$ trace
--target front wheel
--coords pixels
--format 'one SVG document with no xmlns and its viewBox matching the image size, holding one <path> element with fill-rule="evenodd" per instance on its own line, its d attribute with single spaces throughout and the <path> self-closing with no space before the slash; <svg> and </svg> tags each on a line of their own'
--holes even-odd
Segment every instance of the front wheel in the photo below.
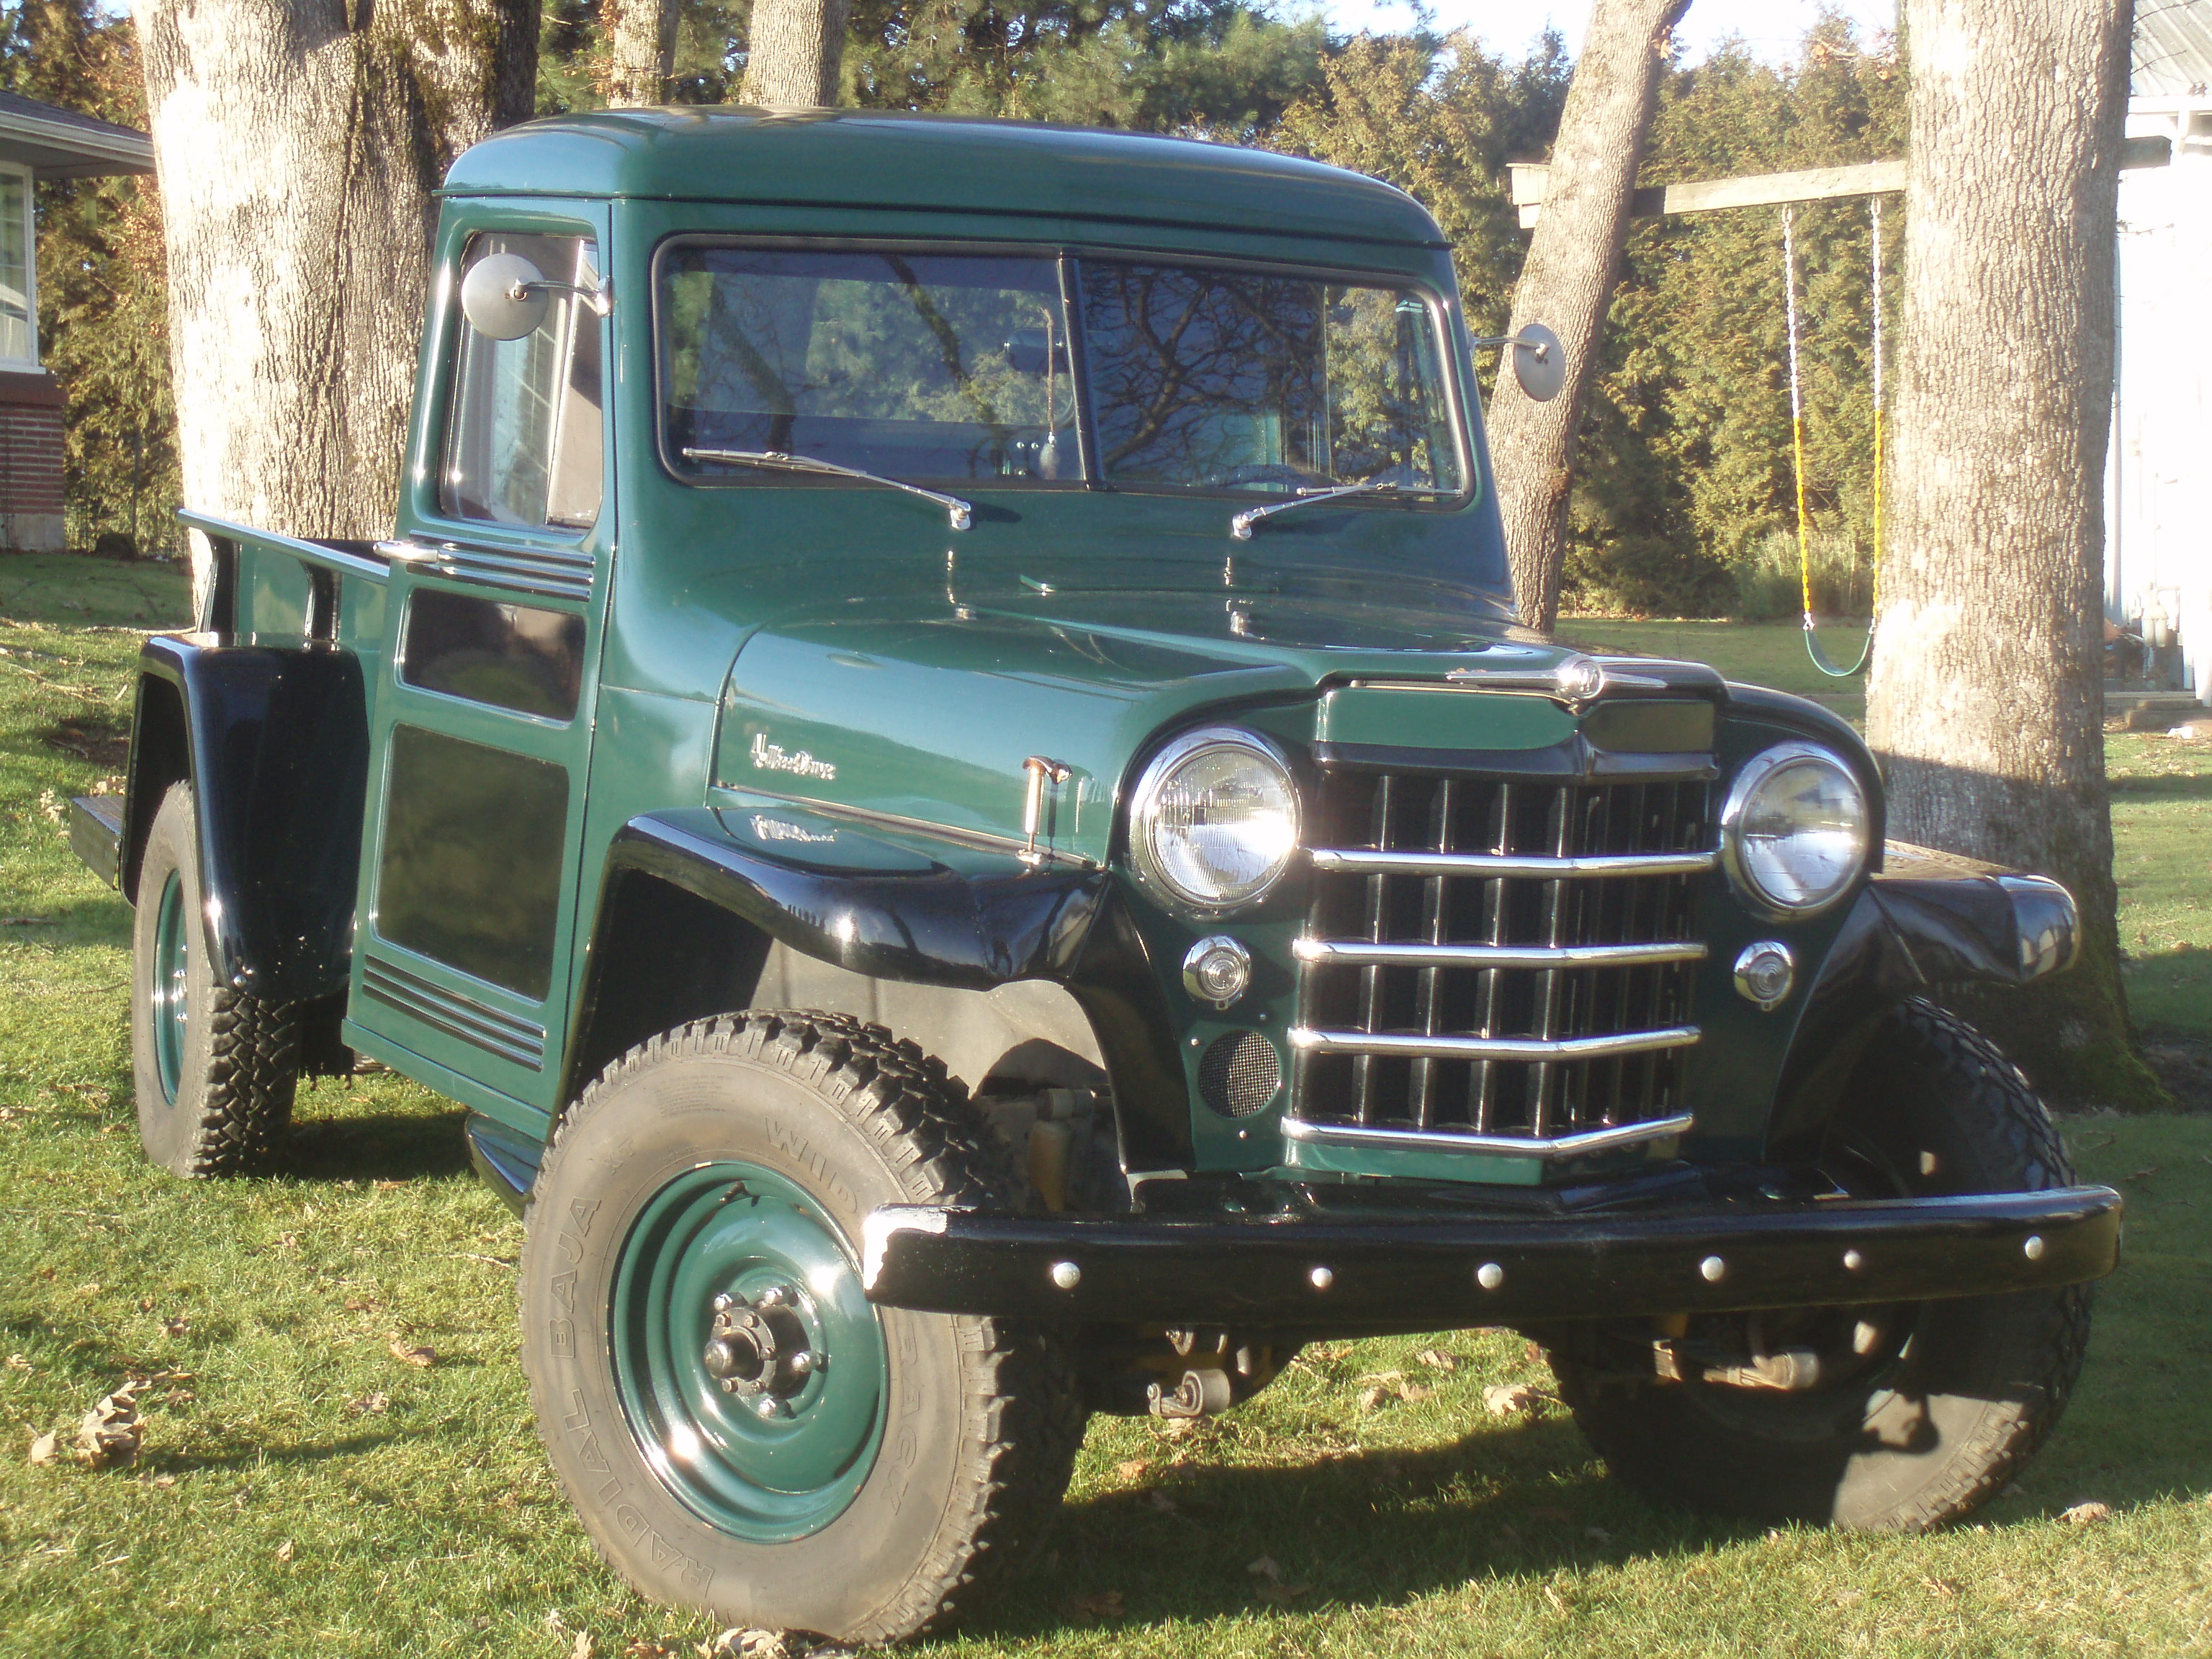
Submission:
<svg viewBox="0 0 2212 1659">
<path fill-rule="evenodd" d="M 2082 1364 L 2089 1324 L 2089 1291 L 2084 1286 L 1885 1308 L 1813 1309 L 1690 1322 L 1692 1340 L 1815 1353 L 1820 1381 L 1803 1392 L 1768 1391 L 1711 1381 L 1666 1382 L 1555 1354 L 1562 1397 L 1612 1472 L 1655 1500 L 1756 1521 L 1831 1523 L 1866 1530 L 1923 1531 L 1971 1514 L 2010 1480 L 2056 1425 Z M 2073 1171 L 2049 1115 L 2018 1070 L 1980 1034 L 1930 1004 L 1900 1006 L 1861 1069 L 1830 1140 L 1827 1162 L 1847 1187 L 1869 1197 L 2039 1191 L 2072 1183 Z"/>
<path fill-rule="evenodd" d="M 709 1611 L 729 1624 L 819 1632 L 845 1641 L 894 1641 L 943 1623 L 973 1607 L 1048 1522 L 1064 1489 L 1083 1425 L 1066 1361 L 1056 1342 L 990 1321 L 878 1309 L 864 1297 L 859 1244 L 866 1215 L 880 1204 L 984 1202 L 999 1183 L 957 1086 L 911 1044 L 838 1015 L 754 1013 L 698 1022 L 644 1044 L 611 1065 L 562 1123 L 533 1187 L 522 1267 L 523 1353 L 541 1433 L 566 1492 L 605 1559 L 643 1595 Z"/>
</svg>

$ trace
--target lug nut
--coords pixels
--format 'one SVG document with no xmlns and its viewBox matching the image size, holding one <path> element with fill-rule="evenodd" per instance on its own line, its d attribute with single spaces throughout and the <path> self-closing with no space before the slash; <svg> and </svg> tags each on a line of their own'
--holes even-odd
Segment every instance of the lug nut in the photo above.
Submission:
<svg viewBox="0 0 2212 1659">
<path fill-rule="evenodd" d="M 1073 1291 L 1081 1281 L 1082 1271 L 1079 1264 L 1072 1261 L 1060 1261 L 1053 1264 L 1049 1270 L 1050 1281 L 1057 1287 L 1064 1291 Z"/>
<path fill-rule="evenodd" d="M 1316 1266 L 1310 1271 L 1309 1278 L 1313 1288 L 1318 1291 L 1327 1291 L 1332 1287 L 1335 1280 L 1334 1270 L 1326 1266 Z"/>
<path fill-rule="evenodd" d="M 1717 1284 L 1726 1276 L 1727 1266 L 1723 1257 L 1717 1255 L 1709 1255 L 1700 1262 L 1698 1270 L 1703 1279 L 1711 1283 Z"/>
<path fill-rule="evenodd" d="M 2023 1247 L 2025 1256 L 2031 1261 L 2039 1261 L 2045 1252 L 2045 1243 L 2041 1237 L 2033 1235 L 2024 1241 Z"/>
<path fill-rule="evenodd" d="M 770 1286 L 761 1293 L 757 1300 L 757 1306 L 770 1307 L 782 1305 L 786 1300 L 787 1293 L 781 1286 Z"/>
<path fill-rule="evenodd" d="M 756 1407 L 757 1415 L 763 1419 L 774 1419 L 782 1414 L 781 1402 L 771 1395 L 763 1395 L 758 1401 Z"/>
<path fill-rule="evenodd" d="M 1856 1273 L 1864 1270 L 1865 1261 L 1861 1252 L 1855 1248 L 1845 1250 L 1842 1259 L 1843 1265 L 1847 1271 Z"/>
<path fill-rule="evenodd" d="M 1505 1276 L 1502 1265 L 1493 1262 L 1485 1262 L 1476 1269 L 1475 1279 L 1480 1287 L 1486 1291 L 1496 1291 L 1504 1284 Z"/>
<path fill-rule="evenodd" d="M 811 1351 L 801 1349 L 791 1355 L 790 1366 L 793 1373 L 803 1377 L 811 1373 L 815 1369 L 815 1358 Z"/>
<path fill-rule="evenodd" d="M 736 1298 L 728 1293 L 720 1293 L 714 1297 L 711 1304 L 713 1310 L 718 1313 L 726 1313 L 736 1305 Z"/>
</svg>

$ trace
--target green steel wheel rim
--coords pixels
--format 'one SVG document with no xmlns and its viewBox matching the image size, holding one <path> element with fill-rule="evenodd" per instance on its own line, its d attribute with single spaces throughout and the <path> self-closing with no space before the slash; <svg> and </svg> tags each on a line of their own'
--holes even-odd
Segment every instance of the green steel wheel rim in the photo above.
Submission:
<svg viewBox="0 0 2212 1659">
<path fill-rule="evenodd" d="M 180 1084 L 188 1033 L 190 941 L 180 872 L 173 870 L 168 874 L 158 902 L 151 968 L 150 1008 L 156 1071 L 164 1101 L 173 1105 Z"/>
<path fill-rule="evenodd" d="M 669 1491 L 702 1519 L 734 1537 L 761 1543 L 788 1542 L 822 1529 L 844 1510 L 866 1481 L 880 1445 L 889 1390 L 887 1351 L 876 1311 L 862 1292 L 855 1252 L 826 1212 L 794 1182 L 750 1164 L 725 1160 L 682 1172 L 652 1196 L 632 1226 L 616 1261 L 611 1291 L 610 1345 L 618 1396 L 640 1450 Z M 719 1301 L 724 1319 L 738 1319 L 756 1331 L 772 1327 L 775 1363 L 727 1388 L 709 1364 Z M 739 1350 L 756 1359 L 763 1350 L 740 1340 Z"/>
</svg>

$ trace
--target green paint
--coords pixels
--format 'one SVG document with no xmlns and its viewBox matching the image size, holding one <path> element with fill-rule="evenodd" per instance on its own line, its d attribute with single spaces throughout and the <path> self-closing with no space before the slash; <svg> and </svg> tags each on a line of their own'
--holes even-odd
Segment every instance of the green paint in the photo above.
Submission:
<svg viewBox="0 0 2212 1659">
<path fill-rule="evenodd" d="M 158 900 L 150 990 L 151 1016 L 158 1078 L 165 1101 L 173 1105 L 179 1087 L 188 1035 L 190 935 L 183 899 L 183 884 L 179 872 L 169 872 Z"/>
<path fill-rule="evenodd" d="M 787 1179 L 749 1164 L 724 1160 L 684 1171 L 648 1200 L 623 1243 L 614 1269 L 608 1337 L 617 1390 L 632 1433 L 672 1493 L 714 1527 L 752 1542 L 786 1542 L 821 1530 L 846 1509 L 874 1465 L 889 1401 L 890 1365 L 878 1315 L 861 1291 L 854 1248 L 808 1193 Z M 799 1341 L 816 1361 L 794 1388 L 756 1394 L 723 1389 L 704 1361 L 718 1297 L 760 1306 L 783 1342 Z"/>
<path fill-rule="evenodd" d="M 1337 744 L 1464 750 L 1522 750 L 1549 747 L 1572 736 L 1578 722 L 1565 707 L 1541 694 L 1461 689 L 1362 686 L 1333 690 L 1322 699 L 1316 738 Z"/>
</svg>

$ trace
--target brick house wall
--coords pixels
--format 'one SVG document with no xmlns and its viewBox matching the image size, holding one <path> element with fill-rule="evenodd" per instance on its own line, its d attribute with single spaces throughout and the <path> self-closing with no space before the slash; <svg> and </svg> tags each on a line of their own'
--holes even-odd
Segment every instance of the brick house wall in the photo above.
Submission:
<svg viewBox="0 0 2212 1659">
<path fill-rule="evenodd" d="M 43 373 L 0 372 L 0 550 L 42 552 L 59 551 L 64 548 L 63 449 L 64 398 L 52 375 Z"/>
</svg>

